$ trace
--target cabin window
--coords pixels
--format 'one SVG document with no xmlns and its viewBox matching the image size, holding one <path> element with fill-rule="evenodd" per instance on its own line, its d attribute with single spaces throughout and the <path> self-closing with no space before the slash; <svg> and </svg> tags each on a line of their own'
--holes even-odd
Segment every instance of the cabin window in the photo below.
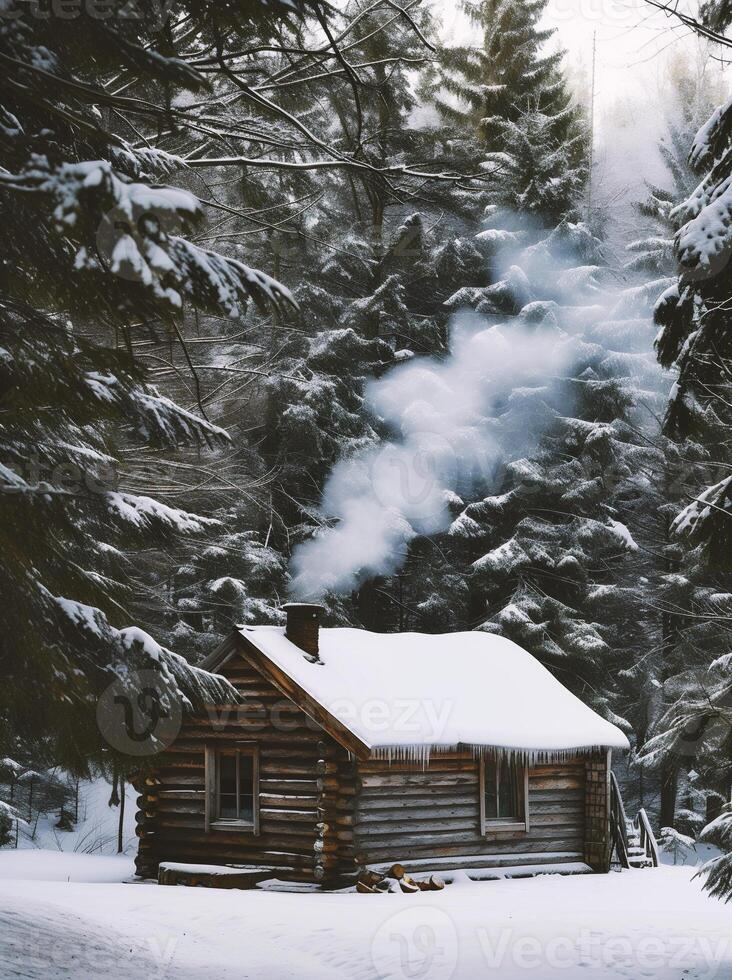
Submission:
<svg viewBox="0 0 732 980">
<path fill-rule="evenodd" d="M 510 829 L 528 830 L 528 801 L 527 770 L 513 761 L 499 758 L 485 757 L 481 769 L 481 820 L 483 833 L 489 833 L 503 828 Z"/>
<path fill-rule="evenodd" d="M 220 829 L 241 830 L 258 833 L 258 753 L 256 744 L 244 743 L 228 747 L 212 745 L 206 747 L 206 829 Z"/>
</svg>

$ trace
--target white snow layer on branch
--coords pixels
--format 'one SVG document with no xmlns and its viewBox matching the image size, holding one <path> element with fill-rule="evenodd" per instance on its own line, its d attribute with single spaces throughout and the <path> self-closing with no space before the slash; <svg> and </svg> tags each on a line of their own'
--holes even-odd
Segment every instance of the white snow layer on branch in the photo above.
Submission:
<svg viewBox="0 0 732 980">
<path fill-rule="evenodd" d="M 138 529 L 152 528 L 157 524 L 174 530 L 180 533 L 199 533 L 207 527 L 219 526 L 220 522 L 216 519 L 199 516 L 167 505 L 150 497 L 121 492 L 107 492 L 105 496 L 108 507 L 113 516 Z"/>
<path fill-rule="evenodd" d="M 168 175 L 178 169 L 186 168 L 186 161 L 182 157 L 157 148 L 145 146 L 135 147 L 125 141 L 122 146 L 112 147 L 111 152 L 114 160 L 121 165 L 127 165 L 136 176 L 142 176 L 156 174 Z"/>
<path fill-rule="evenodd" d="M 125 181 L 115 173 L 111 164 L 103 159 L 61 164 L 55 171 L 26 172 L 26 176 L 41 176 L 40 190 L 51 195 L 56 203 L 54 217 L 57 222 L 68 227 L 75 227 L 79 218 L 85 191 L 93 189 L 103 189 L 119 216 L 126 217 L 131 224 L 135 224 L 145 215 L 167 215 L 170 219 L 191 220 L 200 216 L 201 208 L 197 197 L 183 189 L 148 185 L 143 183 Z"/>
<path fill-rule="evenodd" d="M 727 477 L 718 483 L 709 487 L 677 515 L 672 525 L 672 533 L 693 535 L 701 529 L 701 525 L 713 515 L 714 511 L 721 510 L 726 511 L 732 518 L 732 477 Z"/>
<path fill-rule="evenodd" d="M 171 441 L 178 439 L 182 431 L 187 438 L 193 438 L 204 432 L 218 440 L 229 441 L 230 437 L 225 430 L 193 413 L 172 401 L 169 397 L 159 394 L 154 388 L 150 391 L 139 389 L 134 393 L 143 411 L 143 420 L 141 426 L 144 435 L 151 436 L 162 434 Z M 150 422 L 155 422 L 155 432 Z"/>
<path fill-rule="evenodd" d="M 296 305 L 289 291 L 270 277 L 238 261 L 197 246 L 179 236 L 202 218 L 203 212 L 199 199 L 186 190 L 132 181 L 115 172 L 109 161 L 97 160 L 62 164 L 54 170 L 45 163 L 23 173 L 23 179 L 51 197 L 54 203 L 53 218 L 61 234 L 82 227 L 97 210 L 102 222 L 91 231 L 96 236 L 96 249 L 104 258 L 112 273 L 146 288 L 154 298 L 178 313 L 186 297 L 206 308 L 216 309 L 233 318 L 243 316 L 249 296 L 260 306 L 266 303 Z M 102 266 L 92 250 L 83 245 L 76 254 L 75 268 L 97 270 Z"/>
<path fill-rule="evenodd" d="M 147 388 L 135 387 L 130 391 L 120 384 L 119 379 L 109 372 L 104 373 L 94 371 L 85 373 L 85 382 L 99 402 L 113 403 L 131 399 L 137 412 L 137 427 L 141 435 L 150 440 L 163 440 L 170 443 L 210 436 L 215 440 L 228 441 L 229 437 L 225 430 L 177 404 L 168 397 L 159 393 L 154 387 Z"/>
<path fill-rule="evenodd" d="M 0 800 L 0 813 L 5 813 L 14 823 L 18 823 L 25 827 L 30 826 L 28 822 L 20 816 L 17 808 L 6 802 Z"/>
<path fill-rule="evenodd" d="M 138 670 L 155 670 L 159 678 L 162 700 L 190 710 L 196 704 L 237 703 L 240 696 L 225 678 L 193 666 L 182 657 L 157 643 L 149 634 L 137 627 L 131 626 L 119 630 L 111 626 L 101 610 L 62 596 L 53 596 L 44 589 L 44 593 L 56 610 L 66 617 L 71 624 L 86 634 L 85 641 L 90 637 L 107 647 L 109 660 L 106 665 L 110 682 L 115 678 L 134 689 Z"/>
<path fill-rule="evenodd" d="M 725 104 L 718 106 L 709 118 L 699 129 L 694 139 L 690 153 L 689 160 L 692 167 L 697 167 L 705 162 L 711 151 L 712 145 L 715 141 L 720 128 L 728 114 L 732 112 L 732 97 Z"/>
<path fill-rule="evenodd" d="M 686 268 L 714 274 L 720 271 L 729 260 L 732 249 L 732 174 L 724 180 L 715 184 L 711 190 L 709 179 L 702 183 L 689 200 L 676 211 L 681 215 L 695 215 L 679 230 L 677 238 L 677 248 L 680 262 Z"/>
<path fill-rule="evenodd" d="M 626 525 L 609 517 L 608 525 L 619 539 L 628 551 L 638 551 L 638 546 Z"/>
<path fill-rule="evenodd" d="M 729 173 L 730 135 L 732 128 L 732 98 L 718 108 L 696 134 L 690 155 L 690 164 L 695 167 L 706 164 L 710 170 L 688 199 L 671 211 L 671 218 L 684 223 L 676 237 L 676 246 L 681 264 L 688 270 L 712 276 L 722 271 L 732 256 L 732 177 Z"/>
<path fill-rule="evenodd" d="M 11 772 L 16 776 L 24 771 L 24 767 L 11 758 L 9 757 L 0 758 L 0 770 L 3 770 Z"/>
</svg>

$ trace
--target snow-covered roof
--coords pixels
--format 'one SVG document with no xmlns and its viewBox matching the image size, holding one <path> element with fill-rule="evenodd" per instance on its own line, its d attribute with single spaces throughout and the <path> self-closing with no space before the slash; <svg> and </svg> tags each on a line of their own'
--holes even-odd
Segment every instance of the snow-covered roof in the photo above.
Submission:
<svg viewBox="0 0 732 980">
<path fill-rule="evenodd" d="M 482 632 L 463 632 L 435 635 L 412 633 L 379 634 L 354 628 L 320 628 L 319 639 L 321 665 L 307 660 L 301 649 L 286 638 L 283 626 L 239 626 L 236 631 L 367 748 L 388 755 L 393 748 L 420 756 L 427 750 L 459 746 L 491 747 L 531 754 L 607 748 L 628 749 L 626 735 L 579 700 L 528 652 L 507 638 Z"/>
</svg>

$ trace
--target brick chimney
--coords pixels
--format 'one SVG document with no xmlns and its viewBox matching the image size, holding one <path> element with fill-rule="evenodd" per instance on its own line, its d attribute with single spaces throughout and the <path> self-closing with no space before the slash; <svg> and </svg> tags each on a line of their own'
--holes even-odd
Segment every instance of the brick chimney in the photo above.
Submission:
<svg viewBox="0 0 732 980">
<path fill-rule="evenodd" d="M 287 617 L 285 634 L 288 639 L 302 650 L 310 661 L 314 663 L 322 663 L 319 657 L 319 635 L 320 615 L 324 610 L 320 604 L 292 602 L 286 604 L 282 607 Z"/>
</svg>

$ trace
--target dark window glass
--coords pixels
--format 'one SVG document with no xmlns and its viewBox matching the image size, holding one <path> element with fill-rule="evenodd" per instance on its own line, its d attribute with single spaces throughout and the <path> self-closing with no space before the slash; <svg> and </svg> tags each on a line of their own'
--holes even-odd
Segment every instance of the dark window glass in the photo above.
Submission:
<svg viewBox="0 0 732 980">
<path fill-rule="evenodd" d="M 517 818 L 517 801 L 516 770 L 514 765 L 504 761 L 499 764 L 499 772 L 498 793 L 499 797 L 498 814 L 499 818 Z"/>
<path fill-rule="evenodd" d="M 254 823 L 254 758 L 251 754 L 223 753 L 218 756 L 218 818 L 223 819 L 237 820 L 250 823 Z"/>
<path fill-rule="evenodd" d="M 512 820 L 519 819 L 518 771 L 515 764 L 502 760 L 485 759 L 485 772 L 484 807 L 486 820 Z"/>
<path fill-rule="evenodd" d="M 249 822 L 253 822 L 254 814 L 254 798 L 253 794 L 254 782 L 254 760 L 252 756 L 248 755 L 243 755 L 239 757 L 239 819 Z"/>
<path fill-rule="evenodd" d="M 486 761 L 485 780 L 485 811 L 486 819 L 495 819 L 497 816 L 497 797 L 496 774 L 496 764 Z"/>
<path fill-rule="evenodd" d="M 233 755 L 221 755 L 219 759 L 219 817 L 229 819 L 237 819 L 237 781 L 236 777 L 237 757 Z"/>
</svg>

